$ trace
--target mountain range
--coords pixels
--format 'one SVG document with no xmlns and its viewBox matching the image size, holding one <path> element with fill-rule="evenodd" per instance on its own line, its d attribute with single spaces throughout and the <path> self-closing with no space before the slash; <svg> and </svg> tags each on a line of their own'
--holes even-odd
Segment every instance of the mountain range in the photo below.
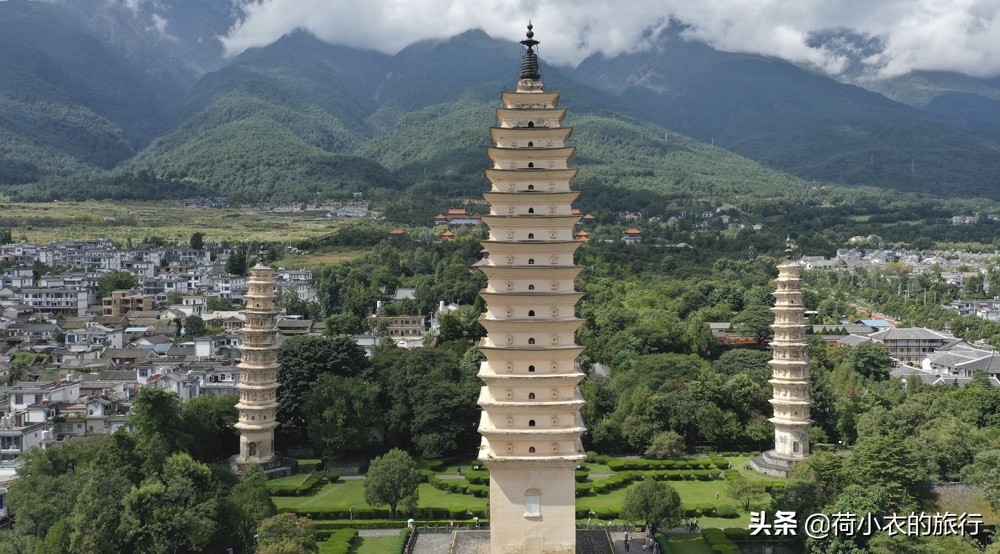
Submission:
<svg viewBox="0 0 1000 554">
<path fill-rule="evenodd" d="M 241 15 L 240 2 L 188 0 L 166 3 L 106 3 L 0 1 L 0 195 L 45 199 L 183 194 L 228 195 L 240 200 L 302 199 L 357 190 L 414 192 L 448 196 L 472 196 L 484 187 L 485 150 L 500 91 L 515 85 L 521 46 L 474 30 L 447 39 L 416 42 L 392 56 L 364 48 L 330 45 L 301 30 L 227 60 L 218 39 Z M 738 194 L 800 191 L 819 183 L 874 186 L 915 193 L 1000 199 L 1000 82 L 953 73 L 916 72 L 891 79 L 873 80 L 854 75 L 850 84 L 776 58 L 721 52 L 668 28 L 649 50 L 615 56 L 593 55 L 575 67 L 542 66 L 546 87 L 562 91 L 562 105 L 569 109 L 583 182 L 655 190 L 663 194 L 720 198 Z"/>
</svg>

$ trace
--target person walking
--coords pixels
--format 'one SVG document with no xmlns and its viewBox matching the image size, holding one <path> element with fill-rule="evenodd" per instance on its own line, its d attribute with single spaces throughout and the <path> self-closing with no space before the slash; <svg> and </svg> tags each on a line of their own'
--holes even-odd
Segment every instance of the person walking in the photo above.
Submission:
<svg viewBox="0 0 1000 554">
<path fill-rule="evenodd" d="M 630 543 L 628 538 L 626 537 L 624 541 L 624 548 L 625 552 L 630 552 Z"/>
</svg>

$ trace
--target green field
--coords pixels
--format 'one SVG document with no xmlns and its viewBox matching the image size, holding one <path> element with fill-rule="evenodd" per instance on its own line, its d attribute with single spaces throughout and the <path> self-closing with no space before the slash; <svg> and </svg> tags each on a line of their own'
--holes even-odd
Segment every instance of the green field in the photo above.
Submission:
<svg viewBox="0 0 1000 554">
<path fill-rule="evenodd" d="M 668 533 L 667 536 L 672 553 L 679 554 L 713 554 L 712 549 L 702 537 L 700 533 L 689 534 L 683 533 Z"/>
<path fill-rule="evenodd" d="M 309 495 L 297 497 L 273 497 L 274 502 L 279 509 L 299 511 L 347 510 L 353 506 L 357 509 L 370 508 L 364 500 L 363 480 L 349 480 L 324 485 Z M 709 504 L 717 506 L 721 504 L 734 505 L 738 504 L 726 495 L 726 482 L 723 478 L 710 481 L 692 480 L 678 480 L 665 482 L 677 491 L 685 505 Z M 443 491 L 425 483 L 419 486 L 418 508 L 458 509 L 487 509 L 488 499 Z M 605 494 L 585 496 L 577 499 L 577 510 L 620 509 L 629 488 L 622 488 Z M 737 518 L 698 517 L 701 527 L 743 527 L 749 525 L 749 513 L 741 511 Z M 773 477 L 765 476 L 743 468 L 750 458 L 745 456 L 728 458 L 738 470 L 750 479 L 764 481 L 774 481 Z M 452 463 L 438 469 L 436 474 L 456 476 L 459 466 L 466 472 L 470 471 L 474 462 L 470 460 Z M 615 473 L 606 465 L 591 463 L 586 464 L 593 474 L 611 474 Z M 763 499 L 750 507 L 754 509 L 762 509 L 772 501 L 768 494 Z M 286 479 L 293 480 L 302 476 L 294 476 Z"/>
<path fill-rule="evenodd" d="M 347 510 L 353 507 L 360 509 L 370 507 L 364 500 L 363 480 L 351 480 L 326 484 L 316 490 L 313 494 L 297 497 L 272 497 L 277 509 L 298 510 Z M 488 500 L 467 495 L 450 493 L 436 489 L 428 484 L 424 483 L 419 485 L 418 494 L 419 494 L 418 507 L 451 508 L 476 508 L 485 509 Z"/>
<path fill-rule="evenodd" d="M 387 552 L 391 552 L 393 547 L 397 544 L 399 538 L 395 536 L 375 536 L 373 537 L 359 537 L 356 541 L 356 545 L 350 550 L 350 554 L 384 554 Z"/>
<path fill-rule="evenodd" d="M 275 213 L 241 208 L 191 208 L 168 202 L 132 202 L 86 201 L 85 202 L 7 203 L 0 204 L 0 228 L 11 228 L 14 240 L 24 238 L 32 242 L 46 243 L 56 240 L 79 240 L 105 238 L 124 244 L 130 237 L 135 244 L 148 236 L 158 236 L 171 243 L 186 244 L 194 231 L 204 232 L 206 245 L 222 241 L 253 241 L 286 242 L 327 235 L 344 224 L 319 216 L 314 212 Z M 351 254 L 342 252 L 325 255 L 321 258 L 305 256 L 300 260 L 295 260 L 295 266 L 304 266 L 310 263 L 346 259 Z"/>
</svg>

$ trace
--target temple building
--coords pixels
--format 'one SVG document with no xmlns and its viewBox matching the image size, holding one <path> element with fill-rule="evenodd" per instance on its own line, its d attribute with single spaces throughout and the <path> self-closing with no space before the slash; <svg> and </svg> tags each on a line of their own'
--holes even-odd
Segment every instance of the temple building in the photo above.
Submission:
<svg viewBox="0 0 1000 554">
<path fill-rule="evenodd" d="M 582 323 L 573 309 L 583 295 L 574 290 L 574 279 L 583 268 L 574 265 L 573 252 L 583 243 L 574 237 L 574 225 L 581 219 L 571 206 L 579 193 L 570 189 L 570 181 L 577 173 L 566 165 L 576 149 L 565 144 L 573 128 L 560 126 L 567 111 L 556 107 L 560 93 L 543 90 L 532 27 L 529 23 L 516 92 L 503 92 L 497 126 L 490 128 L 495 147 L 487 149 L 494 166 L 485 172 L 493 188 L 484 194 L 491 211 L 481 219 L 489 228 L 489 238 L 483 242 L 487 255 L 479 265 L 488 278 L 488 286 L 481 294 L 489 307 L 480 320 L 488 333 L 479 346 L 486 358 L 478 375 L 485 384 L 477 401 L 483 410 L 478 428 L 483 437 L 478 458 L 490 469 L 490 553 L 571 553 L 576 551 L 574 471 L 585 457 L 580 438 L 585 429 L 580 412 L 584 403 L 578 385 L 584 377 L 574 362 L 584 348 L 576 344 L 575 332 Z"/>
<path fill-rule="evenodd" d="M 773 396 L 770 402 L 773 407 L 773 416 L 770 420 L 775 428 L 775 448 L 754 458 L 751 463 L 757 470 L 765 473 L 787 477 L 794 463 L 805 460 L 810 455 L 809 430 L 812 421 L 810 417 L 810 381 L 803 299 L 800 267 L 796 262 L 788 261 L 778 266 L 779 274 L 776 280 L 775 305 L 772 309 L 776 317 L 773 326 L 774 336 L 771 345 L 773 354 L 771 359 Z"/>
<path fill-rule="evenodd" d="M 275 299 L 276 286 L 272 269 L 260 262 L 250 270 L 251 275 L 247 282 L 246 307 L 242 312 L 246 318 L 242 329 L 243 343 L 241 349 L 240 377 L 238 383 L 239 401 L 236 406 L 239 416 L 235 427 L 240 431 L 240 451 L 231 461 L 238 470 L 249 464 L 257 464 L 271 475 L 283 474 L 287 468 L 280 468 L 284 459 L 274 454 L 274 430 L 278 424 L 276 417 L 277 402 L 276 395 L 278 386 L 277 337 Z"/>
</svg>

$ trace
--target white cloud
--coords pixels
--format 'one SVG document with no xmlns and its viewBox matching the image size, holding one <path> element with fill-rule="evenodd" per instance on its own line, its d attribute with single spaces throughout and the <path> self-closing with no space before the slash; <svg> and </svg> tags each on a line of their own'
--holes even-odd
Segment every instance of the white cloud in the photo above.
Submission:
<svg viewBox="0 0 1000 554">
<path fill-rule="evenodd" d="M 324 41 L 393 53 L 420 39 L 447 37 L 472 28 L 480 28 L 493 36 L 520 40 L 529 17 L 535 23 L 543 54 L 550 62 L 573 65 L 598 50 L 610 56 L 643 48 L 650 29 L 660 28 L 672 18 L 690 26 L 685 34 L 724 50 L 777 56 L 797 62 L 809 62 L 836 74 L 849 66 L 849 44 L 810 44 L 809 38 L 819 32 L 842 28 L 880 41 L 885 51 L 860 57 L 862 64 L 887 76 L 915 69 L 955 70 L 981 76 L 1000 74 L 1000 0 L 632 0 L 626 3 L 612 0 L 339 0 L 262 0 L 245 4 L 247 17 L 222 38 L 228 52 L 233 55 L 249 47 L 266 45 L 295 28 L 306 28 Z"/>
</svg>

